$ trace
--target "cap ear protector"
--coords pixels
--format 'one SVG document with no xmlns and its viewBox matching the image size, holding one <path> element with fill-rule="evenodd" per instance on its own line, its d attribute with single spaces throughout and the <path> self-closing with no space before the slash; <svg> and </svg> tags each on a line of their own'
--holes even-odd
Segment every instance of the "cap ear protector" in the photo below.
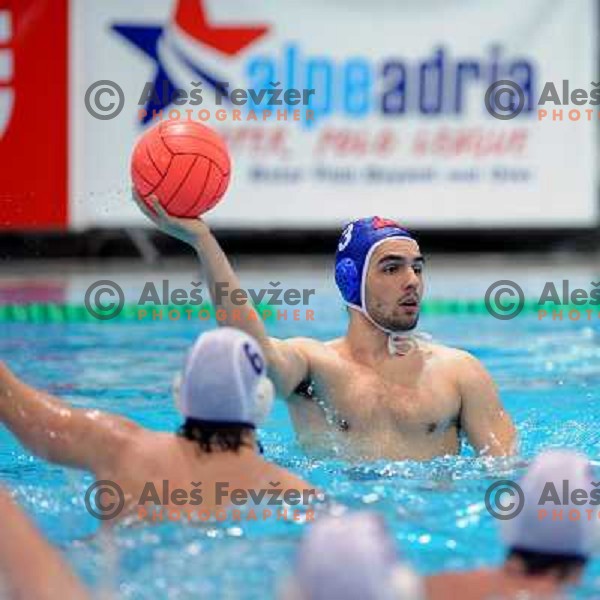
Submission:
<svg viewBox="0 0 600 600">
<path fill-rule="evenodd" d="M 345 301 L 351 304 L 359 304 L 360 300 L 360 288 L 361 278 L 354 260 L 350 258 L 345 258 L 338 262 L 335 268 L 335 281 Z"/>
<path fill-rule="evenodd" d="M 271 411 L 275 396 L 275 388 L 270 378 L 265 375 L 262 375 L 259 381 L 256 390 L 256 398 L 252 416 L 254 421 L 257 425 L 264 423 Z"/>
<path fill-rule="evenodd" d="M 251 417 L 254 423 L 258 425 L 264 422 L 270 413 L 275 395 L 274 387 L 271 381 L 266 374 L 266 365 L 265 360 L 260 352 L 253 349 L 249 342 L 245 342 L 243 345 L 244 352 L 254 371 L 259 377 L 255 390 L 254 404 L 251 413 Z"/>
</svg>

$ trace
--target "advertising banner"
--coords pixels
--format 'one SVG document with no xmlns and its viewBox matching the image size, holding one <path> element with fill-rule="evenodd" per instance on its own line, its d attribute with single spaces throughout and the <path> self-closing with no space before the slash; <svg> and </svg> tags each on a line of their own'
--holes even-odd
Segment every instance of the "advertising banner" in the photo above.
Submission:
<svg viewBox="0 0 600 600">
<path fill-rule="evenodd" d="M 558 0 L 550 5 L 544 0 L 465 3 L 461 0 L 394 1 L 322 0 L 268 0 L 258 3 L 245 0 L 134 0 L 70 1 L 68 37 L 63 35 L 67 1 L 24 0 L 0 11 L 0 185 L 2 222 L 10 212 L 12 226 L 55 226 L 65 222 L 75 229 L 149 224 L 128 197 L 130 189 L 129 159 L 136 138 L 159 119 L 199 120 L 219 131 L 228 142 L 233 162 L 231 186 L 223 201 L 208 215 L 211 225 L 232 229 L 275 228 L 333 228 L 349 219 L 370 214 L 394 218 L 414 228 L 495 227 L 549 228 L 590 227 L 598 223 L 596 135 L 600 111 L 600 82 L 596 85 L 596 21 L 594 0 Z M 19 30 L 21 12 L 29 12 Z"/>
</svg>

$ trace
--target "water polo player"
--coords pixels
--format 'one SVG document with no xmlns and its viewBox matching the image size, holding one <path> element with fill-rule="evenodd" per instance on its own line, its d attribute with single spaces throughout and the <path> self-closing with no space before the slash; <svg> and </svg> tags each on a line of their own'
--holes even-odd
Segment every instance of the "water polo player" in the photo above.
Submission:
<svg viewBox="0 0 600 600">
<path fill-rule="evenodd" d="M 581 582 L 585 568 L 600 551 L 600 515 L 596 498 L 597 486 L 590 461 L 586 456 L 570 450 L 547 450 L 535 458 L 520 481 L 518 489 L 509 481 L 500 481 L 503 499 L 492 500 L 492 505 L 502 514 L 499 521 L 506 553 L 504 562 L 496 567 L 442 573 L 428 577 L 426 581 L 427 597 L 431 600 L 443 600 L 448 598 L 448 590 L 452 590 L 452 597 L 468 600 L 486 600 L 497 597 L 507 600 L 572 598 L 572 588 Z"/>
<path fill-rule="evenodd" d="M 226 296 L 216 305 L 229 317 L 220 323 L 244 329 L 259 341 L 266 356 L 278 394 L 289 400 L 288 406 L 299 439 L 314 449 L 319 442 L 324 450 L 339 449 L 349 458 L 424 459 L 459 452 L 461 429 L 478 452 L 490 455 L 507 455 L 514 451 L 515 431 L 511 420 L 501 405 L 493 381 L 480 362 L 467 352 L 433 343 L 414 334 L 423 293 L 423 259 L 417 242 L 408 231 L 392 221 L 370 216 L 348 224 L 341 235 L 336 256 L 335 279 L 349 312 L 349 326 L 344 337 L 326 342 L 305 338 L 279 340 L 268 336 L 263 322 L 255 315 L 248 315 L 254 309 L 249 302 L 241 307 Z M 155 215 L 150 215 L 164 231 L 191 244 L 199 254 L 210 289 L 218 282 L 236 290 L 240 283 L 225 255 L 204 220 L 171 218 L 155 201 Z M 237 314 L 243 318 L 233 319 L 234 308 Z"/>
<path fill-rule="evenodd" d="M 275 503 L 284 498 L 289 489 L 297 506 L 310 503 L 316 496 L 315 490 L 288 471 L 268 462 L 262 457 L 255 430 L 271 409 L 273 397 L 272 385 L 268 381 L 264 357 L 258 343 L 244 332 L 229 327 L 201 334 L 189 353 L 175 395 L 183 423 L 178 433 L 159 432 L 144 428 L 118 415 L 71 407 L 57 398 L 24 384 L 0 361 L 0 421 L 33 453 L 53 462 L 90 471 L 104 484 L 91 503 L 97 517 L 107 522 L 126 515 L 142 520 L 177 521 L 203 521 L 214 516 L 220 520 L 245 520 L 239 509 L 236 514 L 230 507 L 233 492 L 240 492 L 240 507 L 248 508 L 252 499 L 272 499 L 274 490 L 279 491 Z M 179 497 L 174 501 L 164 500 L 165 496 L 172 498 L 176 491 Z M 293 509 L 284 518 L 295 519 Z M 121 501 L 121 510 L 111 511 Z M 166 481 L 170 492 L 163 492 Z M 249 500 L 244 507 L 244 496 Z"/>
<path fill-rule="evenodd" d="M 306 532 L 299 545 L 291 572 L 279 585 L 278 600 L 426 600 L 424 582 L 397 551 L 396 543 L 383 518 L 375 512 L 350 512 L 335 516 L 321 516 Z"/>
</svg>

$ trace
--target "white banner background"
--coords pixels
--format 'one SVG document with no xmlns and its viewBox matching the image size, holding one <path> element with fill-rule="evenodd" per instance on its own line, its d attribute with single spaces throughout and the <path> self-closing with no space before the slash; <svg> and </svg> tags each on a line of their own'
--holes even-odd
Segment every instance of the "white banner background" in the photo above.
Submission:
<svg viewBox="0 0 600 600">
<path fill-rule="evenodd" d="M 249 62 L 259 56 L 276 59 L 278 80 L 286 87 L 285 51 L 293 44 L 297 52 L 295 87 L 304 88 L 307 61 L 322 57 L 333 70 L 333 89 L 341 107 L 344 66 L 351 59 L 363 59 L 374 76 L 371 113 L 359 117 L 346 115 L 340 110 L 318 120 L 312 127 L 293 122 L 243 123 L 207 121 L 230 138 L 234 167 L 231 187 L 223 202 L 207 218 L 213 226 L 232 228 L 275 227 L 298 228 L 338 227 L 346 219 L 373 214 L 396 218 L 412 227 L 557 227 L 590 226 L 597 223 L 596 176 L 596 120 L 573 122 L 564 122 L 537 121 L 536 114 L 507 121 L 496 120 L 485 112 L 483 98 L 490 81 L 485 77 L 469 85 L 463 112 L 430 116 L 413 109 L 402 115 L 384 115 L 378 107 L 383 89 L 382 64 L 393 59 L 410 65 L 407 94 L 417 93 L 417 65 L 431 59 L 442 46 L 447 61 L 473 60 L 489 66 L 493 46 L 499 46 L 504 65 L 523 58 L 534 66 L 536 102 L 544 82 L 570 80 L 572 88 L 590 89 L 596 74 L 596 20 L 593 0 L 529 0 L 505 0 L 501 3 L 466 3 L 461 0 L 391 1 L 325 0 L 203 1 L 208 23 L 224 26 L 268 25 L 268 31 L 236 56 L 228 57 L 183 33 L 173 20 L 175 6 L 160 0 L 82 2 L 72 0 L 71 35 L 71 227 L 116 226 L 148 223 L 129 199 L 129 157 L 134 141 L 143 130 L 137 119 L 138 100 L 145 83 L 154 80 L 158 63 L 113 30 L 113 25 L 163 26 L 158 53 L 171 79 L 182 88 L 197 78 L 188 67 L 196 64 L 236 87 L 252 87 L 247 72 Z M 434 149 L 428 141 L 425 152 L 415 152 L 416 140 L 443 135 L 443 131 L 463 135 L 478 130 L 487 144 L 519 135 L 522 143 L 485 155 L 471 151 L 457 153 Z M 95 120 L 84 107 L 85 89 L 100 79 L 114 80 L 125 90 L 125 109 L 111 121 Z M 349 134 L 370 148 L 354 153 L 338 141 Z M 214 110 L 211 87 L 203 84 L 203 108 Z M 384 169 L 392 179 L 374 181 L 365 174 L 373 169 Z M 373 149 L 384 138 L 393 142 L 384 154 Z M 257 168 L 270 175 L 268 180 L 255 178 Z M 455 76 L 452 68 L 445 72 L 447 86 Z M 430 172 L 434 177 L 415 179 L 415 173 Z M 254 142 L 246 141 L 255 130 L 260 130 Z M 280 146 L 272 143 L 277 129 Z"/>
</svg>

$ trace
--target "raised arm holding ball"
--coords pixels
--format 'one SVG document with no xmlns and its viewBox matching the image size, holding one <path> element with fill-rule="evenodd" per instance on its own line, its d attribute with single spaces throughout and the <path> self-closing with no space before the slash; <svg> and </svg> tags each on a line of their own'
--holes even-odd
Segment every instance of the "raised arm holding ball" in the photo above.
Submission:
<svg viewBox="0 0 600 600">
<path fill-rule="evenodd" d="M 219 298 L 215 308 L 224 309 L 227 317 L 219 323 L 242 329 L 258 340 L 268 361 L 271 376 L 280 395 L 289 400 L 288 407 L 300 441 L 328 449 L 338 447 L 346 457 L 374 459 L 426 459 L 459 452 L 461 429 L 480 454 L 507 455 L 514 452 L 515 428 L 502 406 L 492 379 L 479 361 L 467 352 L 426 341 L 413 334 L 418 321 L 423 289 L 423 259 L 417 242 L 409 232 L 395 222 L 377 217 L 368 217 L 348 224 L 341 235 L 336 256 L 335 278 L 349 313 L 349 325 L 345 336 L 327 342 L 306 338 L 279 340 L 268 336 L 264 324 L 249 301 L 244 306 L 234 305 L 229 297 Z M 133 194 L 140 207 L 162 230 L 194 247 L 202 263 L 212 298 L 217 281 L 231 290 L 241 287 L 238 278 L 208 226 L 198 218 L 219 200 L 184 183 L 191 197 L 181 201 L 195 207 L 182 218 L 171 210 L 172 200 L 157 183 L 154 192 L 147 187 Z M 215 155 L 220 157 L 225 147 L 222 143 Z M 234 309 L 241 318 L 232 319 Z M 207 128 L 194 122 L 193 127 Z M 202 181 L 195 184 L 202 189 Z"/>
</svg>

